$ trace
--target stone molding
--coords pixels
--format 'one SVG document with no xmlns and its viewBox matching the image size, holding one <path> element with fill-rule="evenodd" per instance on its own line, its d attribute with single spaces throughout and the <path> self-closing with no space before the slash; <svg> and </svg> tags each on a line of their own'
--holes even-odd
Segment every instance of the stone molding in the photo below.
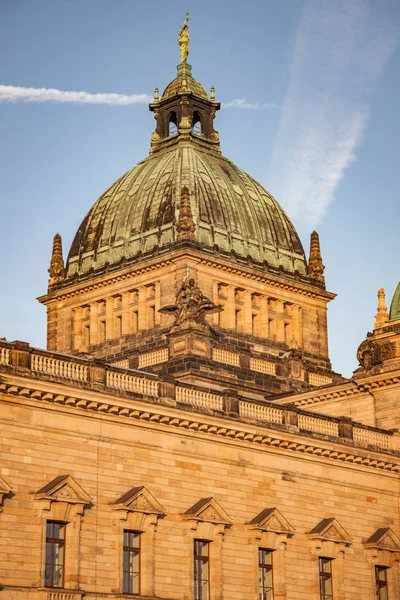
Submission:
<svg viewBox="0 0 400 600">
<path fill-rule="evenodd" d="M 257 530 L 261 532 L 272 532 L 278 534 L 283 534 L 290 537 L 294 534 L 294 529 L 287 520 L 276 507 L 271 508 L 267 508 L 263 510 L 248 524 L 248 528 L 252 530 Z"/>
<path fill-rule="evenodd" d="M 309 284 L 298 282 L 290 282 L 277 276 L 273 278 L 265 274 L 261 271 L 256 273 L 252 270 L 248 270 L 239 266 L 234 266 L 230 263 L 224 263 L 214 260 L 210 257 L 204 257 L 201 252 L 196 252 L 189 249 L 185 249 L 177 252 L 175 257 L 171 258 L 157 259 L 150 259 L 147 265 L 142 264 L 137 269 L 134 264 L 124 272 L 120 272 L 104 278 L 104 274 L 99 275 L 104 279 L 97 281 L 89 280 L 71 284 L 71 289 L 67 290 L 63 289 L 59 291 L 55 290 L 38 298 L 39 302 L 46 303 L 63 300 L 76 296 L 85 294 L 96 289 L 110 286 L 125 280 L 135 278 L 139 275 L 156 271 L 166 266 L 177 263 L 184 256 L 193 258 L 202 264 L 220 271 L 225 271 L 231 274 L 248 279 L 252 279 L 264 284 L 283 289 L 308 297 L 330 300 L 336 297 L 336 295 L 323 289 L 308 289 L 314 287 Z"/>
<path fill-rule="evenodd" d="M 349 446 L 344 438 L 337 438 L 333 440 L 325 440 L 344 448 L 331 448 L 318 444 L 319 438 L 303 432 L 295 432 L 296 437 L 301 437 L 299 441 L 293 439 L 293 431 L 291 436 L 284 437 L 285 431 L 282 427 L 278 427 L 282 437 L 277 437 L 273 432 L 265 433 L 261 431 L 261 426 L 256 432 L 243 429 L 240 422 L 225 419 L 216 424 L 207 422 L 197 413 L 191 413 L 180 416 L 154 411 L 152 403 L 144 408 L 117 404 L 113 398 L 94 400 L 85 399 L 76 395 L 50 393 L 43 390 L 30 388 L 11 384 L 0 383 L 0 393 L 5 392 L 15 397 L 20 395 L 24 399 L 29 398 L 36 402 L 44 401 L 66 407 L 86 410 L 95 413 L 108 414 L 110 418 L 121 417 L 132 419 L 143 422 L 148 421 L 153 426 L 157 425 L 174 427 L 227 438 L 271 448 L 288 451 L 301 453 L 342 462 L 381 470 L 394 473 L 400 473 L 400 458 L 397 452 L 374 448 L 372 456 L 371 449 L 365 448 L 368 454 L 362 454 L 360 446 Z M 390 462 L 386 459 L 388 455 L 399 462 Z M 273 424 L 268 424 L 264 428 L 273 429 Z M 386 457 L 382 458 L 379 453 L 385 453 Z M 158 406 L 162 403 L 160 398 Z"/>
</svg>

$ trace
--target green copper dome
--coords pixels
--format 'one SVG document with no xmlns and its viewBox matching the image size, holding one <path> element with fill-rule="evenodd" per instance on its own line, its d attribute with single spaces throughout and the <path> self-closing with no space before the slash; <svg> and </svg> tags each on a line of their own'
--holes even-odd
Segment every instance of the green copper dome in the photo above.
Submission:
<svg viewBox="0 0 400 600">
<path fill-rule="evenodd" d="M 258 183 L 232 162 L 221 155 L 218 132 L 214 128 L 214 117 L 221 104 L 215 101 L 214 87 L 209 98 L 201 85 L 191 76 L 191 66 L 184 62 L 177 66 L 177 78 L 166 88 L 160 100 L 157 92 L 149 110 L 154 112 L 157 125 L 151 137 L 150 156 L 142 161 L 113 184 L 95 203 L 80 226 L 71 247 L 66 268 L 66 284 L 71 278 L 92 276 L 106 270 L 115 270 L 156 255 L 164 255 L 188 245 L 204 253 L 219 255 L 235 262 L 250 263 L 256 267 L 308 280 L 307 263 L 300 240 L 291 222 L 274 198 Z M 184 195 L 186 217 L 189 221 L 190 236 L 179 235 L 188 225 L 179 222 L 181 203 Z"/>
<path fill-rule="evenodd" d="M 151 253 L 172 250 L 177 239 L 176 225 L 179 215 L 181 191 L 184 186 L 188 187 L 192 214 L 195 227 L 195 239 L 204 251 L 251 259 L 262 264 L 265 260 L 272 269 L 282 268 L 289 273 L 297 272 L 302 275 L 307 274 L 306 260 L 302 246 L 294 227 L 275 199 L 257 182 L 228 159 L 190 143 L 180 142 L 145 159 L 114 183 L 96 202 L 83 221 L 74 239 L 67 262 L 67 279 L 76 274 L 83 275 L 92 269 L 96 271 L 123 262 L 144 257 Z"/>
<path fill-rule="evenodd" d="M 400 284 L 399 282 L 396 289 L 391 303 L 389 316 L 389 320 L 391 321 L 395 321 L 400 320 Z"/>
</svg>

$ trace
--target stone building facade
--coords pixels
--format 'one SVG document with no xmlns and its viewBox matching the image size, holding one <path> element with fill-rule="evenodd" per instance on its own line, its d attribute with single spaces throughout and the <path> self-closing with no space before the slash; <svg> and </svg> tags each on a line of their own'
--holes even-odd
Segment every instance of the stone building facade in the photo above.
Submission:
<svg viewBox="0 0 400 600">
<path fill-rule="evenodd" d="M 388 312 L 380 289 L 374 329 L 358 349 L 359 367 L 350 381 L 333 372 L 328 354 L 326 306 L 335 296 L 326 290 L 318 233 L 312 233 L 308 260 L 295 229 L 275 199 L 247 174 L 222 155 L 214 120 L 219 104 L 193 77 L 187 61 L 187 20 L 180 33 L 182 59 L 176 77 L 160 97 L 157 88 L 150 108 L 156 120 L 149 156 L 111 186 L 94 205 L 80 226 L 64 265 L 61 237 L 54 237 L 48 293 L 39 299 L 48 309 L 48 350 L 35 349 L 25 342 L 0 340 L 1 467 L 0 474 L 0 600 L 107 600 L 129 598 L 167 600 L 400 600 L 400 527 L 399 498 L 400 446 L 398 397 L 400 389 L 400 287 Z"/>
</svg>

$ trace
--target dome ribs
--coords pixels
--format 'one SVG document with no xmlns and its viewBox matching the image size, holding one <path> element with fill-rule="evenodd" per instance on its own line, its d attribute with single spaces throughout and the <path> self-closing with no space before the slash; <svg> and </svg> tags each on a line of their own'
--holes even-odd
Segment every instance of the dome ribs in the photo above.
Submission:
<svg viewBox="0 0 400 600">
<path fill-rule="evenodd" d="M 208 250 L 213 248 L 228 256 L 234 251 L 236 259 L 245 260 L 250 257 L 259 266 L 265 261 L 274 269 L 282 268 L 288 273 L 298 272 L 307 277 L 306 259 L 301 243 L 291 222 L 277 202 L 260 184 L 229 160 L 193 142 L 182 143 L 175 141 L 172 145 L 142 161 L 117 181 L 98 200 L 83 221 L 73 242 L 67 264 L 67 280 L 78 268 L 78 275 L 84 275 L 94 268 L 98 273 L 108 264 L 117 266 L 122 258 L 126 261 L 141 260 L 150 255 L 155 246 L 162 252 L 173 251 L 178 237 L 176 226 L 179 220 L 182 187 L 187 187 L 191 213 L 194 226 L 194 240 Z"/>
</svg>

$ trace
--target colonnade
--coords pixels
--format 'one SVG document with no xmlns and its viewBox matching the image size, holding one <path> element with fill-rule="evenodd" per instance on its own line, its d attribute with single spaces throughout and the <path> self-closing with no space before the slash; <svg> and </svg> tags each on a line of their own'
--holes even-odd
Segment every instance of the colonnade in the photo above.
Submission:
<svg viewBox="0 0 400 600">
<path fill-rule="evenodd" d="M 225 285 L 214 281 L 213 292 L 213 299 L 214 303 L 223 307 L 223 312 L 214 315 L 214 323 L 225 329 L 231 329 L 246 334 L 253 335 L 274 341 L 290 344 L 294 341 L 297 345 L 302 346 L 302 337 L 303 322 L 302 307 L 293 303 L 229 285 Z"/>
<path fill-rule="evenodd" d="M 154 284 L 143 286 L 114 295 L 105 299 L 96 300 L 85 305 L 76 307 L 72 311 L 72 342 L 73 349 L 79 349 L 82 345 L 86 347 L 91 346 L 111 340 L 150 329 L 160 324 L 160 282 Z"/>
</svg>

